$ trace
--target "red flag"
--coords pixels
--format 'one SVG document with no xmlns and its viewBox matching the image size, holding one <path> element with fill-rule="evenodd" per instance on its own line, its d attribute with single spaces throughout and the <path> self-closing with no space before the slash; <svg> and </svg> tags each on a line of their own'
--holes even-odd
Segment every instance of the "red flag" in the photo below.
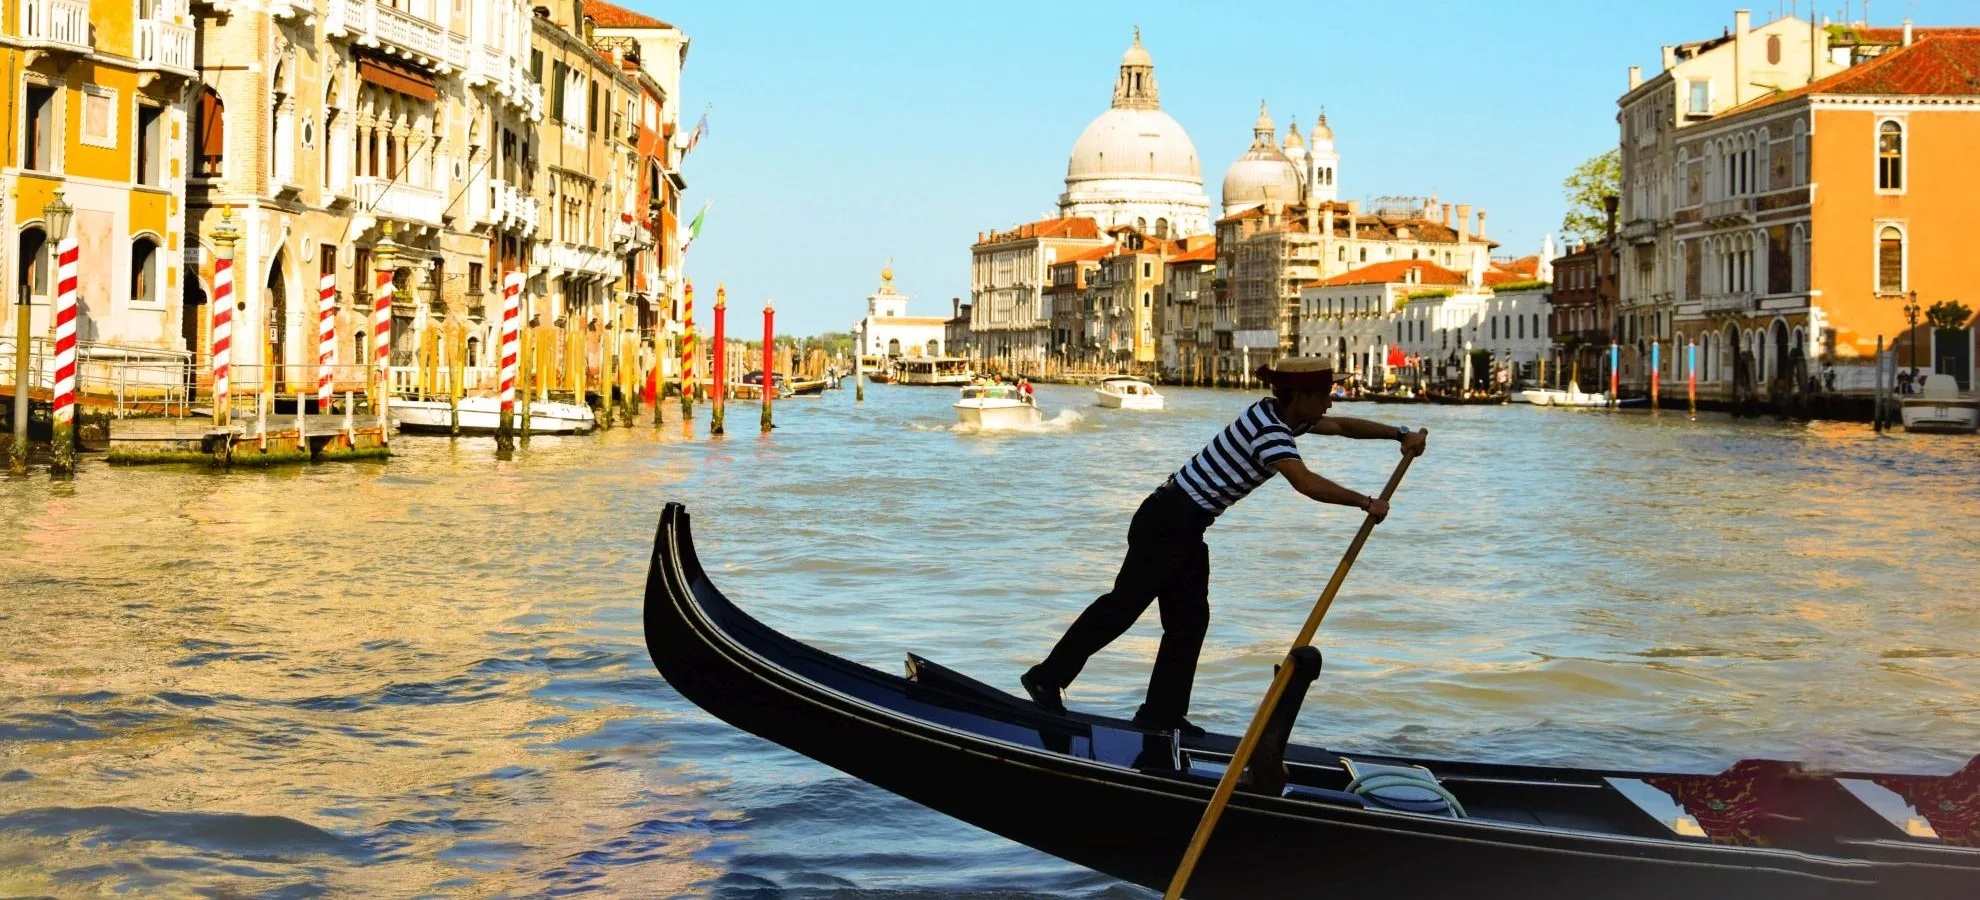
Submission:
<svg viewBox="0 0 1980 900">
<path fill-rule="evenodd" d="M 1406 365 L 1405 356 L 1398 346 L 1391 345 L 1387 356 L 1386 365 L 1392 368 L 1398 368 Z"/>
</svg>

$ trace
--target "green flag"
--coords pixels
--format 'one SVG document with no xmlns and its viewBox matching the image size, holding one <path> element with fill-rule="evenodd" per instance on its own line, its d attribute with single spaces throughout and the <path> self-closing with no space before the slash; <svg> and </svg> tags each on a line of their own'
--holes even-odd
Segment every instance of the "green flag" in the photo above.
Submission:
<svg viewBox="0 0 1980 900">
<path fill-rule="evenodd" d="M 712 198 L 705 200 L 703 206 L 688 226 L 687 233 L 681 242 L 680 251 L 684 254 L 691 244 L 699 235 L 705 215 L 712 202 Z"/>
</svg>

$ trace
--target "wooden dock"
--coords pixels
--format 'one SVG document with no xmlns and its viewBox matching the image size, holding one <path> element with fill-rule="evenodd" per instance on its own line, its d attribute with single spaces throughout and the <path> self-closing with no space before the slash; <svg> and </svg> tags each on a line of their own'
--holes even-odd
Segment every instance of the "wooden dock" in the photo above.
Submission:
<svg viewBox="0 0 1980 900">
<path fill-rule="evenodd" d="M 236 416 L 229 426 L 216 425 L 210 418 L 153 418 L 113 420 L 110 426 L 108 460 L 113 463 L 130 464 L 185 462 L 203 462 L 218 465 L 246 465 L 388 457 L 389 449 L 376 415 L 268 415 L 264 428 L 256 418 Z"/>
</svg>

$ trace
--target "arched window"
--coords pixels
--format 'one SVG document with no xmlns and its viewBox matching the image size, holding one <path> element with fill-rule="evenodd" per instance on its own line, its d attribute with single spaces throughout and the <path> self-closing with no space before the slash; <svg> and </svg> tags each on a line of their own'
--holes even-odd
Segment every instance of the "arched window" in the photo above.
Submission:
<svg viewBox="0 0 1980 900">
<path fill-rule="evenodd" d="M 1363 247 L 1359 249 L 1359 262 L 1367 262 L 1367 247 Z"/>
<path fill-rule="evenodd" d="M 1796 121 L 1794 128 L 1794 171 L 1796 184 L 1805 184 L 1809 181 L 1808 158 L 1808 147 L 1806 127 L 1806 123 L 1802 121 Z"/>
<path fill-rule="evenodd" d="M 130 268 L 130 287 L 129 298 L 131 303 L 156 304 L 161 302 L 158 244 L 153 238 L 141 237 L 133 241 Z"/>
<path fill-rule="evenodd" d="M 899 356 L 901 352 L 901 345 L 899 339 L 890 339 L 888 342 L 888 355 L 893 356 Z"/>
<path fill-rule="evenodd" d="M 1156 219 L 1155 232 L 1155 236 L 1163 238 L 1167 238 L 1169 234 L 1169 224 L 1167 219 L 1165 217 Z"/>
<path fill-rule="evenodd" d="M 29 261 L 20 267 L 16 290 L 17 296 L 30 298 L 31 302 L 47 302 L 50 282 L 49 255 L 45 231 L 40 226 L 28 226 L 19 232 L 17 260 Z"/>
<path fill-rule="evenodd" d="M 1339 246 L 1337 255 L 1338 261 L 1345 262 L 1347 259 L 1347 249 L 1344 245 L 1340 247 Z"/>
<path fill-rule="evenodd" d="M 1900 294 L 1904 289 L 1904 235 L 1898 227 L 1886 225 L 1880 230 L 1878 238 L 1878 293 Z"/>
<path fill-rule="evenodd" d="M 480 348 L 481 344 L 479 336 L 471 336 L 466 339 L 465 366 L 470 369 L 479 368 L 480 364 Z"/>
<path fill-rule="evenodd" d="M 1892 191 L 1901 191 L 1903 187 L 1903 128 L 1897 121 L 1887 120 L 1879 124 L 1877 176 L 1879 190 Z"/>
<path fill-rule="evenodd" d="M 926 355 L 931 356 L 939 355 L 938 341 L 931 339 L 926 343 L 925 350 Z"/>
<path fill-rule="evenodd" d="M 218 93 L 210 86 L 202 89 L 197 106 L 198 119 L 195 134 L 195 159 L 193 169 L 194 174 L 203 177 L 220 177 L 223 173 L 225 142 L 224 106 Z"/>
<path fill-rule="evenodd" d="M 1807 244 L 1806 233 L 1802 226 L 1796 225 L 1791 231 L 1788 248 L 1790 256 L 1790 290 L 1795 293 L 1808 291 L 1807 270 Z"/>
</svg>

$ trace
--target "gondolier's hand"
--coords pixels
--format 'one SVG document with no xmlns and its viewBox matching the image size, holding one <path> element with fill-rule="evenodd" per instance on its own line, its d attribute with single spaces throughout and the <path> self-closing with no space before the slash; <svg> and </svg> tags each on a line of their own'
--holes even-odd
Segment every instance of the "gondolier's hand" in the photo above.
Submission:
<svg viewBox="0 0 1980 900">
<path fill-rule="evenodd" d="M 1425 452 L 1427 441 L 1427 432 L 1411 430 L 1405 433 L 1400 437 L 1401 451 L 1405 456 L 1420 456 Z"/>
<path fill-rule="evenodd" d="M 1373 522 L 1379 524 L 1385 519 L 1389 509 L 1388 501 L 1377 497 L 1367 497 L 1364 508 Z"/>
</svg>

